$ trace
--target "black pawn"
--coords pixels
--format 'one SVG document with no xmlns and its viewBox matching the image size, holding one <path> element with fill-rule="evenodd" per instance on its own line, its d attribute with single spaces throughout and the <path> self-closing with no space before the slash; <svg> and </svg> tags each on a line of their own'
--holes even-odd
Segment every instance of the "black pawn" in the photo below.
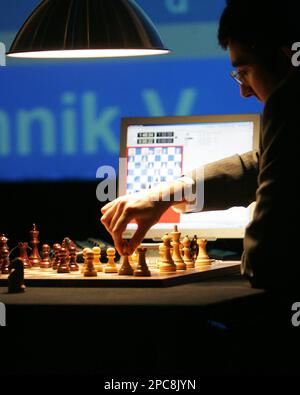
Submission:
<svg viewBox="0 0 300 395">
<path fill-rule="evenodd" d="M 76 261 L 76 248 L 74 246 L 70 246 L 69 251 L 70 260 L 69 263 L 70 271 L 77 271 L 79 270 L 79 266 Z"/>
<path fill-rule="evenodd" d="M 61 247 L 59 254 L 60 258 L 60 262 L 57 268 L 57 273 L 70 273 L 70 270 L 68 258 L 68 253 L 66 249 L 66 248 Z"/>
</svg>

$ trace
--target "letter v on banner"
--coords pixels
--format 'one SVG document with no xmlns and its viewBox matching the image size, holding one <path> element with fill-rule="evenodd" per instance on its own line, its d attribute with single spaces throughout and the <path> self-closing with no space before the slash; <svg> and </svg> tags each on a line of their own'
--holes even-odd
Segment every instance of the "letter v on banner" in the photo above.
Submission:
<svg viewBox="0 0 300 395">
<path fill-rule="evenodd" d="M 174 14 L 182 14 L 188 12 L 189 6 L 188 0 L 166 0 L 166 6 L 169 11 Z"/>
</svg>

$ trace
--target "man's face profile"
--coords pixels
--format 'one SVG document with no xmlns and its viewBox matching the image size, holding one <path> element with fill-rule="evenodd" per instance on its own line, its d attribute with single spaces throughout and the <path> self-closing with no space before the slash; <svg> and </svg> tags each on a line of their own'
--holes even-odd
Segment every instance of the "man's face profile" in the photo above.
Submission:
<svg viewBox="0 0 300 395">
<path fill-rule="evenodd" d="M 248 97 L 255 96 L 259 101 L 266 102 L 266 101 L 280 81 L 276 75 L 272 74 L 259 60 L 244 47 L 240 44 L 236 42 L 230 42 L 228 46 L 232 65 L 236 68 L 243 82 L 240 86 L 240 92 L 242 96 L 246 98 Z"/>
</svg>

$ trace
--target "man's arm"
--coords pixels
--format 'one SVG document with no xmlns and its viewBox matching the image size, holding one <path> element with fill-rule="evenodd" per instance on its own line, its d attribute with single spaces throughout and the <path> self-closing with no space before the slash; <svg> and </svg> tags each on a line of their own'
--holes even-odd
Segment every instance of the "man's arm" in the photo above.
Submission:
<svg viewBox="0 0 300 395">
<path fill-rule="evenodd" d="M 255 195 L 257 187 L 258 169 L 258 157 L 259 155 L 257 151 L 251 151 L 241 155 L 236 155 L 205 165 L 202 172 L 197 172 L 194 170 L 184 175 L 183 179 L 187 177 L 199 185 L 204 182 L 204 203 L 199 196 L 198 201 L 193 209 L 184 204 L 174 205 L 175 211 L 186 212 L 206 211 L 227 209 L 234 206 L 249 206 L 255 199 Z M 199 186 L 198 190 L 202 189 Z"/>
<path fill-rule="evenodd" d="M 183 181 L 178 180 L 166 185 L 163 185 L 153 190 L 146 191 L 142 194 L 133 195 L 120 197 L 102 208 L 102 216 L 101 221 L 113 237 L 116 247 L 120 254 L 131 254 L 140 243 L 151 226 L 158 222 L 162 214 L 171 206 L 175 207 L 181 211 L 180 208 L 195 206 L 194 202 L 185 197 L 190 195 L 185 193 L 185 189 L 190 187 L 193 182 L 203 182 L 203 172 L 192 172 L 186 175 L 194 178 L 189 186 Z M 257 169 L 257 156 L 251 152 L 240 156 L 236 155 L 226 159 L 204 166 L 204 210 L 210 210 L 223 209 L 237 205 L 248 205 L 254 200 L 256 187 Z M 127 225 L 132 219 L 138 224 L 138 228 L 130 242 L 127 246 L 122 239 L 122 234 L 125 230 Z M 178 206 L 177 196 L 182 196 L 181 202 Z M 200 174 L 200 180 L 194 177 L 195 174 Z M 200 206 L 203 206 L 203 202 L 199 202 Z"/>
</svg>

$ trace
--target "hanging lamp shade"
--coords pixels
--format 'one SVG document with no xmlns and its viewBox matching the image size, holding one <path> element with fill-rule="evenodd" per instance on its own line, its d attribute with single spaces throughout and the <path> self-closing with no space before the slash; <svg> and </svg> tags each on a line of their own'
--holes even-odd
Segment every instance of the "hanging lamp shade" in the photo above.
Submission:
<svg viewBox="0 0 300 395">
<path fill-rule="evenodd" d="M 44 0 L 33 12 L 26 21 L 18 33 L 7 55 L 11 57 L 28 58 L 81 58 L 104 57 L 137 56 L 164 54 L 170 52 L 163 44 L 159 35 L 153 23 L 141 8 L 132 0 Z"/>
</svg>

